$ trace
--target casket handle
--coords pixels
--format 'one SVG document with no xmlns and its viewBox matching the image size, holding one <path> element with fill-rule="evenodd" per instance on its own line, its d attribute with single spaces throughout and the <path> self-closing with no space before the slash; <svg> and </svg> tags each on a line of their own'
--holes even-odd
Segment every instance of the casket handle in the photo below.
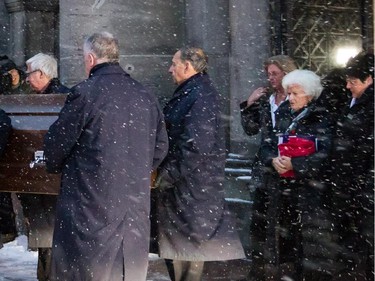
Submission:
<svg viewBox="0 0 375 281">
<path fill-rule="evenodd" d="M 32 168 L 36 165 L 34 164 L 43 164 L 45 163 L 44 152 L 45 151 L 38 150 L 34 152 L 34 160 L 30 162 L 30 165 L 29 163 L 30 168 Z"/>
</svg>

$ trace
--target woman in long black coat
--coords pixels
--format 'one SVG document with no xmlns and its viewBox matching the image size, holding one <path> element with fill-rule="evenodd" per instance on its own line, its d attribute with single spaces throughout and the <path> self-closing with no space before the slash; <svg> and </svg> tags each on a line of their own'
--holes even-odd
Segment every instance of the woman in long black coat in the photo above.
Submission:
<svg viewBox="0 0 375 281">
<path fill-rule="evenodd" d="M 336 232 L 339 238 L 340 251 L 337 260 L 339 264 L 335 276 L 336 280 L 374 280 L 374 82 L 373 78 L 374 72 L 374 55 L 361 53 L 350 61 L 346 67 L 347 81 L 347 88 L 351 91 L 352 99 L 345 107 L 342 114 L 338 119 L 334 142 L 332 168 L 333 166 L 332 183 Z"/>
<path fill-rule="evenodd" d="M 332 140 L 332 119 L 323 108 L 315 106 L 315 101 L 319 96 L 322 90 L 319 77 L 310 71 L 304 70 L 295 70 L 284 77 L 283 85 L 288 91 L 291 114 L 282 116 L 278 129 L 280 134 L 285 134 L 312 139 L 317 143 L 314 153 L 306 155 L 293 157 L 280 156 L 278 149 L 281 137 L 276 136 L 274 131 L 269 131 L 261 145 L 261 155 L 264 165 L 279 175 L 278 187 L 281 192 L 280 198 L 276 203 L 278 208 L 277 245 L 278 253 L 276 261 L 276 267 L 278 278 L 286 275 L 295 280 L 325 280 L 330 277 L 332 263 L 334 258 L 331 247 L 331 221 L 327 189 L 321 180 L 326 168 Z M 286 171 L 294 171 L 294 177 L 282 177 Z"/>
<path fill-rule="evenodd" d="M 252 214 L 250 227 L 251 253 L 252 264 L 250 275 L 259 278 L 265 273 L 265 265 L 273 262 L 275 258 L 275 236 L 274 232 L 275 226 L 276 211 L 274 202 L 277 201 L 279 193 L 275 185 L 277 179 L 263 164 L 259 157 L 260 153 L 259 149 L 255 155 L 252 167 L 252 179 L 249 185 L 251 196 L 253 201 L 251 213 Z M 282 85 L 282 78 L 288 73 L 296 69 L 296 65 L 291 57 L 284 55 L 277 55 L 269 58 L 264 62 L 264 70 L 267 75 L 269 85 L 255 89 L 248 98 L 248 99 L 240 104 L 241 124 L 245 133 L 251 136 L 259 133 L 262 140 L 264 137 L 264 133 L 268 128 L 276 132 L 280 117 L 289 111 L 289 105 L 286 92 Z"/>
</svg>

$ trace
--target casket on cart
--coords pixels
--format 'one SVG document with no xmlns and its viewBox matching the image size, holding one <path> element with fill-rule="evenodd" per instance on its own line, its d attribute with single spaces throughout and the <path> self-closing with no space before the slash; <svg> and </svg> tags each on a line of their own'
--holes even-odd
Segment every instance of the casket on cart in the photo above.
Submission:
<svg viewBox="0 0 375 281">
<path fill-rule="evenodd" d="M 46 172 L 45 165 L 40 157 L 43 150 L 43 139 L 51 124 L 56 120 L 61 109 L 67 96 L 63 94 L 36 95 L 0 95 L 0 108 L 4 110 L 11 119 L 12 129 L 4 155 L 0 158 L 0 191 L 23 193 L 52 194 L 58 194 L 60 186 L 60 174 L 50 174 Z"/>
</svg>

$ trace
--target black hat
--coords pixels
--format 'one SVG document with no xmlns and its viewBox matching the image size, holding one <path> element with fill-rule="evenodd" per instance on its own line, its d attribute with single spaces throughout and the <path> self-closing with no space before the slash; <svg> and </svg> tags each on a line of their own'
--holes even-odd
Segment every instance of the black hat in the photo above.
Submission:
<svg viewBox="0 0 375 281">
<path fill-rule="evenodd" d="M 347 64 L 345 69 L 346 71 L 346 75 L 350 77 L 358 78 L 363 81 L 369 76 L 374 77 L 374 54 L 363 52 L 361 52 L 353 58 L 350 59 Z"/>
<path fill-rule="evenodd" d="M 1 56 L 0 57 L 0 67 L 1 71 L 9 71 L 13 69 L 17 69 L 17 68 L 16 64 L 5 55 Z"/>
</svg>

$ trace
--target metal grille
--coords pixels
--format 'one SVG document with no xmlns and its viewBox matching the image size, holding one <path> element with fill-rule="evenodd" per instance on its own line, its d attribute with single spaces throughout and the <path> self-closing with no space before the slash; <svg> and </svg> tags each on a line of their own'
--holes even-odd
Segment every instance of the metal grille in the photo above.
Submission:
<svg viewBox="0 0 375 281">
<path fill-rule="evenodd" d="M 279 53 L 283 53 L 288 54 L 295 59 L 299 67 L 303 68 L 307 68 L 322 74 L 326 73 L 331 69 L 336 66 L 335 59 L 336 52 L 339 47 L 348 46 L 353 46 L 359 49 L 369 47 L 373 47 L 373 26 L 372 1 L 364 0 L 360 1 L 356 0 L 337 0 L 333 1 L 323 0 L 297 1 L 288 0 L 290 1 L 271 1 L 271 12 L 273 41 L 272 44 L 274 54 Z"/>
</svg>

